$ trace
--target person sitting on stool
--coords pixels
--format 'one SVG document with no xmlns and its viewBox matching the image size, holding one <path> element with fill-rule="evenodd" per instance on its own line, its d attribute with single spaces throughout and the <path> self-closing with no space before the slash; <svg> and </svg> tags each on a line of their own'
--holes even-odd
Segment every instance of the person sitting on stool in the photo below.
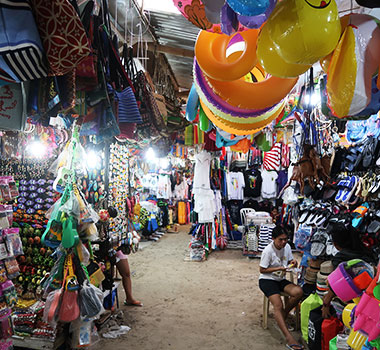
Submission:
<svg viewBox="0 0 380 350">
<path fill-rule="evenodd" d="M 286 320 L 290 311 L 299 303 L 303 295 L 302 288 L 285 279 L 285 274 L 288 268 L 297 267 L 297 262 L 293 257 L 290 246 L 288 243 L 288 235 L 282 226 L 276 226 L 272 232 L 272 237 L 273 241 L 266 247 L 262 253 L 260 264 L 260 268 L 259 287 L 269 300 L 273 306 L 275 319 L 279 327 L 286 339 L 288 348 L 295 350 L 303 349 L 304 347 L 298 343 L 290 332 L 286 324 Z M 285 292 L 290 296 L 288 304 L 284 307 L 280 294 L 281 292 Z"/>
</svg>

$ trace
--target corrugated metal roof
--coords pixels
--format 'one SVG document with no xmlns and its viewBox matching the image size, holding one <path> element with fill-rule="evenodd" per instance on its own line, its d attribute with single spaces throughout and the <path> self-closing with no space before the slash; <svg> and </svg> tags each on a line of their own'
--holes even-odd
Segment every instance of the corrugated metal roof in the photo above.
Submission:
<svg viewBox="0 0 380 350">
<path fill-rule="evenodd" d="M 179 14 L 173 14 L 154 11 L 147 13 L 147 17 L 150 18 L 150 23 L 156 35 L 159 44 L 165 46 L 193 51 L 195 42 L 200 29 L 194 26 L 185 18 Z M 192 82 L 192 72 L 193 58 L 178 56 L 170 54 L 165 54 L 171 66 L 180 87 L 190 89 Z"/>
</svg>

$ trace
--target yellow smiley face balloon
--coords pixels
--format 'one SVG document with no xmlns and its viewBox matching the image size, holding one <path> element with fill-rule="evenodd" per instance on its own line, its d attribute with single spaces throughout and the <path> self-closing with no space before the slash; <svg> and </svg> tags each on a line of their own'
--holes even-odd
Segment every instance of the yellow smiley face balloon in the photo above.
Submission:
<svg viewBox="0 0 380 350">
<path fill-rule="evenodd" d="M 313 64 L 333 51 L 337 45 L 341 32 L 341 26 L 338 14 L 337 6 L 334 0 L 285 0 L 278 3 L 264 27 L 268 32 L 277 52 L 285 62 L 292 64 L 297 64 L 306 65 Z"/>
</svg>

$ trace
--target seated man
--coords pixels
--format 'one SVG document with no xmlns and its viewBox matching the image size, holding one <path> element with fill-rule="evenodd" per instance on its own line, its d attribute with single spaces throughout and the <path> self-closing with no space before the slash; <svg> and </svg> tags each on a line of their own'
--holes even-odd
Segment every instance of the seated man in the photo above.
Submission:
<svg viewBox="0 0 380 350">
<path fill-rule="evenodd" d="M 285 274 L 288 268 L 297 267 L 297 261 L 293 258 L 290 246 L 288 243 L 288 236 L 284 229 L 280 226 L 276 226 L 272 233 L 272 241 L 263 251 L 260 263 L 260 268 L 259 287 L 268 298 L 274 309 L 274 313 L 275 319 L 279 327 L 286 339 L 288 348 L 295 350 L 303 349 L 302 345 L 298 344 L 288 329 L 285 321 L 289 313 L 299 302 L 303 295 L 302 289 L 298 286 L 285 279 Z M 284 308 L 280 293 L 284 291 L 290 296 L 288 305 Z"/>
</svg>

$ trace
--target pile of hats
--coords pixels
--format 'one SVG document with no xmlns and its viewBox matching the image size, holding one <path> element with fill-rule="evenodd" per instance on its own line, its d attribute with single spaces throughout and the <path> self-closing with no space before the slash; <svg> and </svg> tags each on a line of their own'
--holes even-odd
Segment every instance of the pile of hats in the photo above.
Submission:
<svg viewBox="0 0 380 350">
<path fill-rule="evenodd" d="M 330 273 L 334 271 L 334 269 L 331 261 L 324 261 L 320 266 L 320 270 L 317 274 L 317 281 L 316 279 L 317 285 L 317 294 L 322 298 L 327 293 L 329 289 L 327 281 L 327 279 Z"/>
<path fill-rule="evenodd" d="M 317 280 L 317 274 L 319 273 L 322 260 L 318 259 L 310 259 L 312 258 L 308 259 L 308 266 L 306 269 L 305 275 L 304 278 L 305 284 L 315 285 Z"/>
</svg>

